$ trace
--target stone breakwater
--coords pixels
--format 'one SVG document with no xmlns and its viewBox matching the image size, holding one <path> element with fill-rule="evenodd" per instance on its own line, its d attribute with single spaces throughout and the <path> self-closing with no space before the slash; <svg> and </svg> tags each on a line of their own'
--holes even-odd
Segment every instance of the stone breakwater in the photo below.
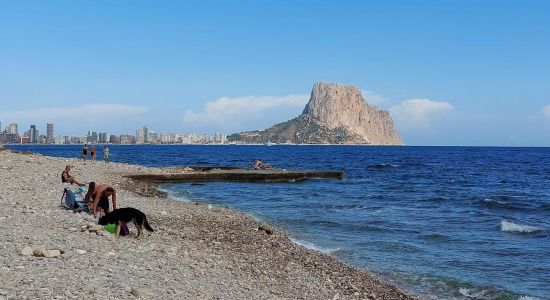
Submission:
<svg viewBox="0 0 550 300">
<path fill-rule="evenodd" d="M 410 295 L 366 272 L 360 271 L 340 262 L 329 256 L 294 244 L 284 232 L 233 210 L 194 203 L 179 202 L 156 193 L 149 187 L 122 176 L 129 174 L 159 174 L 164 170 L 123 164 L 83 161 L 30 154 L 16 154 L 6 150 L 0 153 L 0 299 L 40 298 L 109 299 L 132 299 L 138 297 L 164 299 L 184 299 L 189 298 L 214 299 L 416 299 Z M 60 198 L 65 185 L 59 181 L 61 172 L 66 164 L 74 166 L 71 173 L 81 181 L 113 184 L 118 190 L 118 207 L 134 207 L 144 211 L 156 232 L 139 238 L 114 236 L 93 226 L 93 216 L 71 212 L 60 207 Z M 131 232 L 135 232 L 134 226 L 129 225 Z"/>
</svg>

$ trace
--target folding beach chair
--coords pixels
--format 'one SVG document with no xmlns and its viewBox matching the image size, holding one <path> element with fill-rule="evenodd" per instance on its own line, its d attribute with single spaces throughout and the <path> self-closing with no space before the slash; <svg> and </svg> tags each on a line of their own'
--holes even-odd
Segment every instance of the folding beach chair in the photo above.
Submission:
<svg viewBox="0 0 550 300">
<path fill-rule="evenodd" d="M 78 188 L 72 187 L 65 187 L 63 194 L 61 198 L 61 205 L 67 209 L 71 209 L 74 212 L 82 212 L 91 213 L 90 209 L 84 201 L 85 195 L 84 197 L 84 192 L 83 188 L 79 187 Z"/>
</svg>

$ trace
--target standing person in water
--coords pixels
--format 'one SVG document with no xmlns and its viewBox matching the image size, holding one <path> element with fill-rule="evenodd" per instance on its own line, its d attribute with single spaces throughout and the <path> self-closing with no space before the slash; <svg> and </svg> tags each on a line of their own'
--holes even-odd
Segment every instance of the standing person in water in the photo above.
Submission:
<svg viewBox="0 0 550 300">
<path fill-rule="evenodd" d="M 96 159 L 96 149 L 94 145 L 91 145 L 90 152 L 92 162 L 93 161 L 97 160 Z"/>
<path fill-rule="evenodd" d="M 85 143 L 82 149 L 82 157 L 84 160 L 85 161 L 86 161 L 88 154 L 88 147 L 86 143 Z"/>
<path fill-rule="evenodd" d="M 110 162 L 109 161 L 109 149 L 107 145 L 104 145 L 103 152 L 103 158 L 106 163 Z"/>
<path fill-rule="evenodd" d="M 102 216 L 107 214 L 110 212 L 109 207 L 109 196 L 111 199 L 113 210 L 116 209 L 116 189 L 108 184 L 99 184 L 101 185 L 96 185 L 92 194 L 94 200 L 92 210 L 94 216 Z"/>
</svg>

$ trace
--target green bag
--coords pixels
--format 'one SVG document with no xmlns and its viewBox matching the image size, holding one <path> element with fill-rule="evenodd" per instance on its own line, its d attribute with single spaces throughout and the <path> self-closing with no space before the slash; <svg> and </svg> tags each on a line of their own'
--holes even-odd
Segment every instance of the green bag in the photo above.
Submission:
<svg viewBox="0 0 550 300">
<path fill-rule="evenodd" d="M 113 233 L 113 234 L 116 233 L 116 224 L 108 224 L 103 226 L 104 230 L 108 232 Z"/>
</svg>

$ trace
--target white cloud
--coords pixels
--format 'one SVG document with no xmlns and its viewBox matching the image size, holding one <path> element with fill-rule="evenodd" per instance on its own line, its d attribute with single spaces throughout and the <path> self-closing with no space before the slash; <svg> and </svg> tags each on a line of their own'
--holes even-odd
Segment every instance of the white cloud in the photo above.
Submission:
<svg viewBox="0 0 550 300">
<path fill-rule="evenodd" d="M 274 96 L 249 96 L 232 98 L 224 97 L 218 99 L 207 103 L 202 112 L 185 111 L 183 121 L 186 125 L 196 128 L 213 127 L 225 131 L 235 131 L 266 128 L 274 124 L 297 116 L 308 101 L 310 95 L 289 95 L 280 97 Z"/>
<path fill-rule="evenodd" d="M 90 126 L 96 126 L 126 122 L 129 118 L 138 116 L 148 111 L 148 108 L 141 106 L 133 106 L 121 104 L 87 104 L 85 105 L 70 107 L 39 108 L 28 110 L 10 111 L 0 112 L 0 119 L 5 124 L 15 122 L 24 126 L 31 124 L 35 124 L 40 127 L 45 127 L 45 123 L 54 123 L 59 128 L 63 128 L 66 133 L 69 130 L 76 131 L 72 133 L 78 133 L 83 130 L 91 130 Z"/>
<path fill-rule="evenodd" d="M 394 106 L 390 108 L 391 115 L 396 121 L 396 123 L 409 127 L 429 128 L 434 120 L 453 110 L 455 108 L 448 102 L 435 101 L 427 99 L 410 99 L 404 101 L 400 104 Z"/>
<path fill-rule="evenodd" d="M 546 105 L 541 108 L 541 112 L 543 116 L 545 119 L 546 120 L 550 121 L 550 105 Z"/>
<path fill-rule="evenodd" d="M 378 105 L 379 105 L 389 100 L 389 98 L 385 96 L 378 94 L 373 91 L 369 90 L 361 90 L 361 93 L 363 97 L 369 104 Z"/>
</svg>

